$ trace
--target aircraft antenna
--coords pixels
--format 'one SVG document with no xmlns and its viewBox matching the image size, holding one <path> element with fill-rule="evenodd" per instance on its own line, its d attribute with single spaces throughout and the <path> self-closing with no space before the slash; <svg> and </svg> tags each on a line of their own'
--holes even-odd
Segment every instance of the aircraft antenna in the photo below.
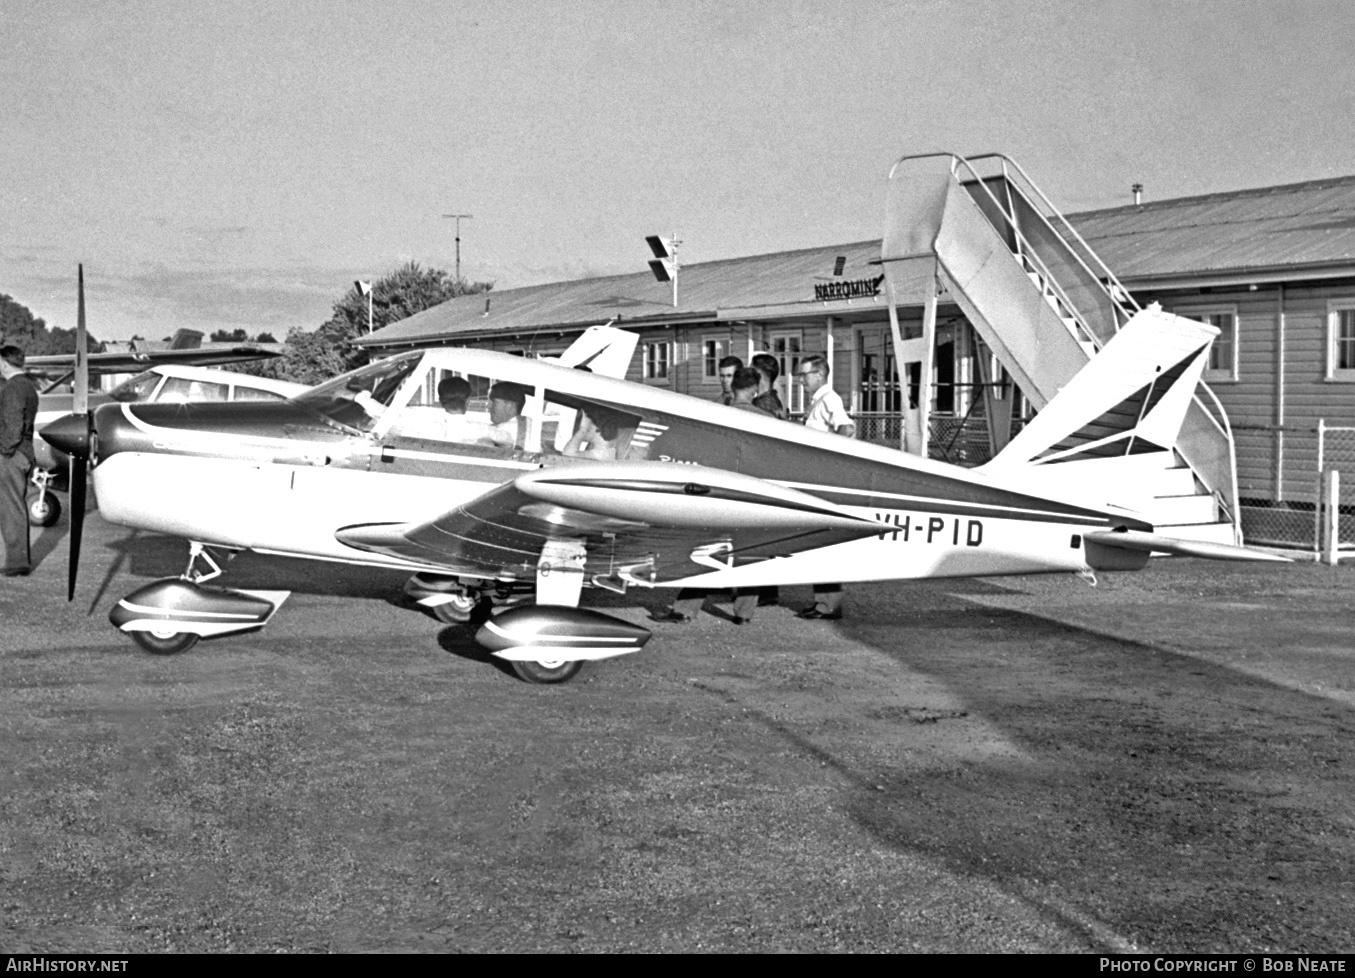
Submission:
<svg viewBox="0 0 1355 978">
<path fill-rule="evenodd" d="M 459 288 L 461 279 L 460 265 L 461 263 L 460 252 L 460 244 L 461 240 L 459 227 L 461 219 L 472 219 L 474 215 L 466 214 L 442 214 L 443 219 L 453 219 L 456 221 L 455 230 L 455 280 Z"/>
</svg>

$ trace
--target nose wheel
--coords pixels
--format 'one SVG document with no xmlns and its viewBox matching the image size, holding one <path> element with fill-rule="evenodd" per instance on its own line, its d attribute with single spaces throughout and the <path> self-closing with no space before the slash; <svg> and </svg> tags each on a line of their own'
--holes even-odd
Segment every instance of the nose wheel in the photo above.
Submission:
<svg viewBox="0 0 1355 978">
<path fill-rule="evenodd" d="M 49 486 L 53 478 L 52 473 L 45 469 L 37 468 L 33 473 L 31 481 L 38 488 L 38 496 L 28 504 L 28 520 L 31 525 L 39 527 L 49 527 L 58 523 L 62 510 L 61 503 Z"/>
<path fill-rule="evenodd" d="M 198 642 L 200 636 L 195 633 L 167 631 L 131 631 L 127 633 L 140 648 L 149 653 L 163 656 L 174 655 L 188 651 Z"/>
<path fill-rule="evenodd" d="M 514 661 L 510 663 L 517 676 L 526 682 L 534 684 L 557 684 L 569 681 L 580 671 L 583 665 L 583 660 L 539 661 Z"/>
<path fill-rule="evenodd" d="M 49 492 L 45 492 L 28 504 L 28 519 L 31 526 L 48 527 L 55 525 L 61 516 L 62 508 L 58 498 Z"/>
</svg>

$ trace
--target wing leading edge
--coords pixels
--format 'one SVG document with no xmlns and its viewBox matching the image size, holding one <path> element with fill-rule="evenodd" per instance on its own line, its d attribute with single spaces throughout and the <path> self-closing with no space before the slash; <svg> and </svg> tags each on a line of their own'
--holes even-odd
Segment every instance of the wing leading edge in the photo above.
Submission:
<svg viewBox="0 0 1355 978">
<path fill-rule="evenodd" d="M 617 577 L 639 583 L 661 583 L 749 561 L 791 554 L 878 534 L 882 525 L 810 495 L 749 476 L 698 466 L 653 462 L 619 463 L 580 463 L 526 473 L 437 518 L 423 523 L 353 525 L 338 530 L 335 537 L 347 546 L 455 573 L 495 578 L 519 578 L 533 575 L 548 540 L 582 540 L 587 553 L 585 572 L 592 577 Z"/>
</svg>

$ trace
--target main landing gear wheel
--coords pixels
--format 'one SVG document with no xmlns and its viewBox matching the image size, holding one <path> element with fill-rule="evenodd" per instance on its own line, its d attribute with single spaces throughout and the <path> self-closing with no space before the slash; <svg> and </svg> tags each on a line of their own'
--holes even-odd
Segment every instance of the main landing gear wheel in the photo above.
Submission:
<svg viewBox="0 0 1355 978">
<path fill-rule="evenodd" d="M 565 660 L 541 662 L 512 660 L 511 665 L 515 673 L 526 682 L 536 684 L 557 684 L 567 682 L 578 674 L 583 665 L 583 660 Z"/>
<path fill-rule="evenodd" d="M 45 493 L 31 501 L 28 506 L 28 520 L 31 525 L 41 527 L 49 527 L 55 525 L 59 520 L 62 510 L 59 500 L 52 493 Z"/>
<path fill-rule="evenodd" d="M 478 603 L 478 599 L 471 595 L 456 595 L 452 600 L 432 606 L 430 610 L 435 618 L 444 624 L 451 625 L 464 624 L 470 621 Z"/>
<path fill-rule="evenodd" d="M 144 651 L 157 655 L 174 655 L 187 651 L 196 644 L 200 636 L 194 633 L 166 631 L 149 631 L 135 630 L 127 633 Z"/>
</svg>

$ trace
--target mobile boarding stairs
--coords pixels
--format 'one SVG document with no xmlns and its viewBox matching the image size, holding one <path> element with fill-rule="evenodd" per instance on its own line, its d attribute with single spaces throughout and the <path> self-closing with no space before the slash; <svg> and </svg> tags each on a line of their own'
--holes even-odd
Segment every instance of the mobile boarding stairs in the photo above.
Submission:
<svg viewBox="0 0 1355 978">
<path fill-rule="evenodd" d="M 891 280 L 909 263 L 934 262 L 936 281 L 951 296 L 986 345 L 1037 409 L 1041 409 L 1140 308 L 1111 272 L 1015 162 L 997 153 L 968 158 L 942 153 L 902 157 L 890 172 L 885 236 L 882 243 L 882 264 Z M 1233 439 L 1223 407 L 1204 383 L 1199 384 L 1174 448 L 1133 455 L 1133 461 L 1152 500 L 1145 515 L 1161 534 L 1187 539 L 1242 545 Z M 1097 461 L 1079 462 L 1091 477 Z M 1115 458 L 1122 472 L 1125 458 Z"/>
</svg>

